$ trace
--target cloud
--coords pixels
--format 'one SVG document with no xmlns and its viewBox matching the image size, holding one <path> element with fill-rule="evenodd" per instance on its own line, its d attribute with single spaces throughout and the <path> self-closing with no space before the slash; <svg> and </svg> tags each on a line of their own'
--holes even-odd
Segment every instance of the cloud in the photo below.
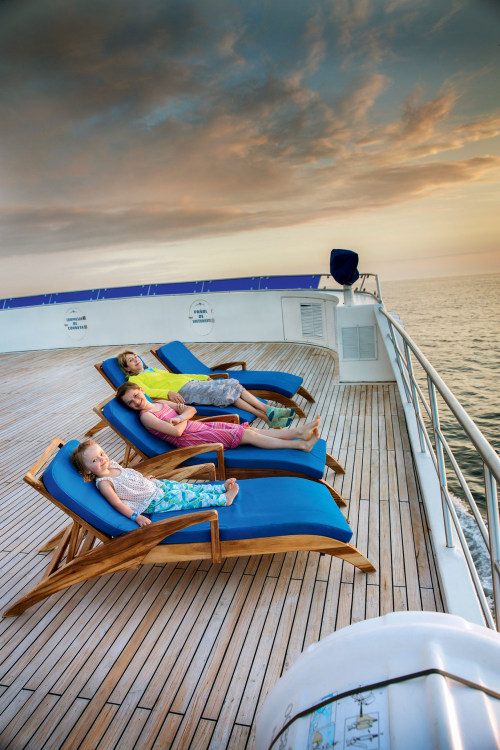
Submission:
<svg viewBox="0 0 500 750">
<path fill-rule="evenodd" d="M 465 4 L 464 0 L 454 0 L 451 7 L 449 11 L 436 22 L 431 29 L 431 33 L 435 33 L 442 30 L 443 27 L 463 8 Z"/>
<path fill-rule="evenodd" d="M 498 176 L 499 159 L 482 152 L 483 141 L 499 135 L 500 115 L 479 92 L 493 74 L 493 64 L 483 58 L 459 76 L 444 65 L 426 81 L 422 80 L 423 55 L 409 68 L 409 50 L 439 42 L 439 54 L 446 57 L 445 2 L 422 4 L 360 0 L 320 2 L 312 6 L 290 0 L 285 21 L 279 4 L 248 5 L 231 0 L 141 3 L 125 0 L 118 5 L 95 0 L 27 0 L 4 6 L 0 14 L 1 162 L 3 181 L 0 202 L 1 251 L 4 255 L 102 249 L 106 246 L 129 248 L 271 228 L 280 228 L 413 200 Z M 476 101 L 469 112 L 466 105 L 477 69 L 483 70 Z M 436 25 L 441 18 L 440 34 L 421 34 Z"/>
</svg>

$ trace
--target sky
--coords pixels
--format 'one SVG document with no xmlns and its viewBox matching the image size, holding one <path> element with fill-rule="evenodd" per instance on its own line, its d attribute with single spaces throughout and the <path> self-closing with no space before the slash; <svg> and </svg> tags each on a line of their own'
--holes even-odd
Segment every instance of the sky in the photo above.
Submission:
<svg viewBox="0 0 500 750">
<path fill-rule="evenodd" d="M 0 297 L 9 297 L 46 292 L 186 280 L 292 273 L 328 273 L 331 248 L 350 248 L 360 255 L 360 271 L 378 273 L 382 280 L 500 272 L 500 2 L 485 0 L 0 0 Z"/>
</svg>

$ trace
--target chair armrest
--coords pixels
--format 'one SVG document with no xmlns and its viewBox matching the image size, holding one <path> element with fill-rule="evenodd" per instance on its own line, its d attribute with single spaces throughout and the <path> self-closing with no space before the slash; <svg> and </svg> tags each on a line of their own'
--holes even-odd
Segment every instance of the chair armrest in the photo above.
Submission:
<svg viewBox="0 0 500 750">
<path fill-rule="evenodd" d="M 236 414 L 224 414 L 220 415 L 201 417 L 195 421 L 214 422 L 224 422 L 229 423 L 240 424 L 240 417 Z"/>
<path fill-rule="evenodd" d="M 212 463 L 198 464 L 171 469 L 167 472 L 163 471 L 164 467 L 160 464 L 156 466 L 147 466 L 149 460 L 139 464 L 134 468 L 143 475 L 153 476 L 158 479 L 171 479 L 181 482 L 187 481 L 191 479 L 206 479 L 213 482 L 216 478 L 216 466 Z"/>
<path fill-rule="evenodd" d="M 114 394 L 110 396 L 109 396 L 101 402 L 94 407 L 93 406 L 93 410 L 101 419 L 105 419 L 104 415 L 103 414 L 103 409 L 104 407 L 107 403 L 115 398 L 115 394 Z"/>
<path fill-rule="evenodd" d="M 229 377 L 230 376 L 226 373 L 213 373 L 208 376 L 210 380 L 211 379 L 228 379 Z"/>
<path fill-rule="evenodd" d="M 212 563 L 221 563 L 221 549 L 218 518 L 218 512 L 214 509 L 209 509 L 167 519 L 153 523 L 145 527 L 141 527 L 138 531 L 147 533 L 149 529 L 156 527 L 164 528 L 167 533 L 163 538 L 172 534 L 182 529 L 199 523 L 210 522 L 211 532 L 211 543 Z M 134 530 L 123 536 L 137 533 Z M 158 539 L 158 534 L 155 533 L 153 538 Z M 151 544 L 150 548 L 156 545 Z"/>
<path fill-rule="evenodd" d="M 178 482 L 191 482 L 195 480 L 202 480 L 211 482 L 216 481 L 216 466 L 212 463 L 207 463 L 183 467 L 170 471 L 167 477 L 158 476 L 159 479 L 164 478 L 177 481 Z"/>
<path fill-rule="evenodd" d="M 232 367 L 241 366 L 242 370 L 246 370 L 246 361 L 234 361 L 232 362 L 223 363 L 211 366 L 211 369 L 216 370 L 220 369 L 221 370 L 226 370 Z"/>
<path fill-rule="evenodd" d="M 217 453 L 217 463 L 216 478 L 222 480 L 226 478 L 225 474 L 224 451 L 223 445 L 219 443 L 207 443 L 193 446 L 189 446 L 172 450 L 165 454 L 141 461 L 138 465 L 134 465 L 134 469 L 139 470 L 143 473 L 152 473 L 158 466 L 164 475 L 170 471 L 179 467 L 185 461 L 194 456 L 213 451 Z"/>
</svg>

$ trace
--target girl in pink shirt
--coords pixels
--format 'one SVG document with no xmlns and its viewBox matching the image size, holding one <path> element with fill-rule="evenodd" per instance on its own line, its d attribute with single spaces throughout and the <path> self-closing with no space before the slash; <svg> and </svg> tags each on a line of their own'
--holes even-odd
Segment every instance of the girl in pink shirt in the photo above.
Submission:
<svg viewBox="0 0 500 750">
<path fill-rule="evenodd" d="M 139 412 L 141 421 L 148 431 L 178 447 L 182 447 L 204 443 L 222 443 L 225 448 L 233 448 L 245 444 L 267 449 L 295 449 L 309 452 L 320 437 L 318 428 L 320 417 L 301 427 L 278 430 L 273 428 L 264 430 L 248 426 L 248 423 L 239 424 L 220 422 L 191 421 L 197 410 L 192 406 L 161 400 L 152 402 L 147 399 L 142 388 L 133 383 L 125 383 L 117 390 L 117 398 L 128 407 Z"/>
</svg>

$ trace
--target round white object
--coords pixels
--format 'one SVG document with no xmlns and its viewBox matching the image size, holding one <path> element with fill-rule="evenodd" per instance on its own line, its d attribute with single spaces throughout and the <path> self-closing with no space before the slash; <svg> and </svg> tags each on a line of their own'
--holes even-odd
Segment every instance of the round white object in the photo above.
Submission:
<svg viewBox="0 0 500 750">
<path fill-rule="evenodd" d="M 332 634 L 306 650 L 278 682 L 268 696 L 257 718 L 256 750 L 338 750 L 357 749 L 375 750 L 398 749 L 495 750 L 500 747 L 500 700 L 486 691 L 500 695 L 500 634 L 452 615 L 428 612 L 399 612 L 354 624 Z M 294 721 L 280 735 L 280 730 L 303 710 L 308 712 Z M 431 674 L 417 676 L 431 669 Z"/>
</svg>

